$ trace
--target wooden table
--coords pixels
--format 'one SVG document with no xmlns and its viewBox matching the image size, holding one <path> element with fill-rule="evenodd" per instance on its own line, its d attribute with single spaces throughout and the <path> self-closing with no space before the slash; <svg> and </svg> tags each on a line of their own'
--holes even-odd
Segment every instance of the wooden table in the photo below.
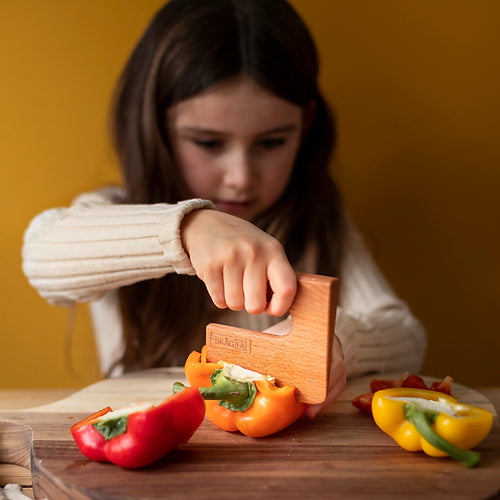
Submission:
<svg viewBox="0 0 500 500">
<path fill-rule="evenodd" d="M 305 418 L 284 431 L 268 438 L 256 439 L 222 431 L 206 421 L 188 444 L 173 452 L 156 464 L 141 470 L 127 471 L 112 465 L 89 462 L 79 453 L 69 433 L 70 424 L 107 404 L 116 408 L 135 402 L 161 399 L 170 393 L 173 381 L 184 380 L 182 369 L 158 369 L 102 381 L 56 402 L 28 410 L 0 410 L 0 461 L 12 464 L 0 468 L 0 484 L 22 481 L 30 495 L 29 482 L 32 478 L 35 493 L 41 498 L 97 498 L 102 499 L 193 498 L 241 499 L 268 498 L 364 498 L 376 499 L 405 498 L 497 498 L 500 493 L 500 426 L 496 417 L 492 432 L 477 449 L 483 454 L 479 468 L 469 469 L 448 458 L 436 460 L 421 453 L 405 452 L 375 426 L 371 417 L 359 413 L 350 403 L 352 397 L 368 391 L 370 376 L 352 380 L 340 397 L 326 412 L 313 420 Z M 500 388 L 483 389 L 490 399 L 479 392 L 453 383 L 453 394 L 459 401 L 483 407 L 493 412 L 500 407 Z M 23 395 L 29 396 L 29 391 L 0 391 L 0 409 L 10 394 L 20 398 L 10 406 L 27 407 Z M 51 391 L 37 392 L 40 405 L 51 398 Z M 52 394 L 57 399 L 66 395 L 63 389 Z M 30 464 L 31 440 L 33 450 Z"/>
</svg>

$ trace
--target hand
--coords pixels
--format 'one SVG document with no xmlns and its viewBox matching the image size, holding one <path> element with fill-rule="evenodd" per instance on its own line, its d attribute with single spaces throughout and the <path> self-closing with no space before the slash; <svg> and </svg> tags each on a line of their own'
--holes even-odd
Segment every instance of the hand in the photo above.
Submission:
<svg viewBox="0 0 500 500">
<path fill-rule="evenodd" d="M 181 240 L 198 277 L 204 282 L 212 300 L 217 307 L 238 310 L 244 309 L 253 314 L 265 313 L 275 316 L 284 315 L 291 307 L 297 288 L 296 275 L 287 258 L 282 246 L 277 240 L 246 220 L 216 210 L 200 209 L 192 212 L 184 217 L 181 227 Z M 267 297 L 269 289 L 271 296 Z"/>
<path fill-rule="evenodd" d="M 329 388 L 327 396 L 323 403 L 315 405 L 310 405 L 306 408 L 305 412 L 309 417 L 314 418 L 321 411 L 335 401 L 346 385 L 346 366 L 343 357 L 341 344 L 335 335 L 333 345 L 329 381 Z"/>
</svg>

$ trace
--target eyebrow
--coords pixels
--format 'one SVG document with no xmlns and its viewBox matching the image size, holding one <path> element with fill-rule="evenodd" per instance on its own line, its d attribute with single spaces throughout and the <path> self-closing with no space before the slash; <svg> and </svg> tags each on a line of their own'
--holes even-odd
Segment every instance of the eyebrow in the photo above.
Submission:
<svg viewBox="0 0 500 500">
<path fill-rule="evenodd" d="M 181 132 L 196 133 L 210 135 L 225 135 L 227 132 L 196 126 L 181 126 L 180 129 Z M 281 126 L 259 133 L 258 136 L 262 136 L 275 134 L 280 133 L 287 133 L 295 131 L 298 127 L 294 124 L 287 125 Z"/>
</svg>

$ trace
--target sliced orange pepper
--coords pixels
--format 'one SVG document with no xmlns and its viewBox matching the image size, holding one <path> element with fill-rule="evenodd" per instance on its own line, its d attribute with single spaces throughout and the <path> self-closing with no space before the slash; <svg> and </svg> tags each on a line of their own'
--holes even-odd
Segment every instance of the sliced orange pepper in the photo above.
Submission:
<svg viewBox="0 0 500 500">
<path fill-rule="evenodd" d="M 205 400 L 206 414 L 210 421 L 222 429 L 231 432 L 238 431 L 250 437 L 263 437 L 277 432 L 287 427 L 304 414 L 305 404 L 296 401 L 296 388 L 289 385 L 279 387 L 268 377 L 264 377 L 260 380 L 255 380 L 254 383 L 257 390 L 254 401 L 248 409 L 241 411 L 229 409 L 222 405 L 219 400 Z M 210 388 L 212 382 L 210 377 L 214 372 L 224 367 L 223 362 L 209 363 L 206 359 L 206 347 L 204 346 L 201 353 L 194 351 L 188 356 L 185 365 L 186 376 L 191 386 L 201 388 Z"/>
</svg>

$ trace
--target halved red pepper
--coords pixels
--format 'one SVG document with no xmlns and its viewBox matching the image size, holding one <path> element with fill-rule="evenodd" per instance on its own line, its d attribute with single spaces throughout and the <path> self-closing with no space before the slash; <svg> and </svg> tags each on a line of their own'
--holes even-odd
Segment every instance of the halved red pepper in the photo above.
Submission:
<svg viewBox="0 0 500 500">
<path fill-rule="evenodd" d="M 434 381 L 428 387 L 423 378 L 418 375 L 405 373 L 400 378 L 391 380 L 373 379 L 370 383 L 370 392 L 361 394 L 351 400 L 351 404 L 357 408 L 362 412 L 368 414 L 372 415 L 372 404 L 373 396 L 377 391 L 392 388 L 397 388 L 401 387 L 406 388 L 430 390 L 449 395 L 451 395 L 451 387 L 453 382 L 453 378 L 448 376 L 440 381 Z"/>
<path fill-rule="evenodd" d="M 159 405 L 149 404 L 139 404 L 114 411 L 108 406 L 72 426 L 71 433 L 79 449 L 87 458 L 97 461 L 107 461 L 126 468 L 139 468 L 153 463 L 181 444 L 186 444 L 202 423 L 205 413 L 205 403 L 199 391 L 194 388 L 189 388 L 167 399 Z"/>
</svg>

